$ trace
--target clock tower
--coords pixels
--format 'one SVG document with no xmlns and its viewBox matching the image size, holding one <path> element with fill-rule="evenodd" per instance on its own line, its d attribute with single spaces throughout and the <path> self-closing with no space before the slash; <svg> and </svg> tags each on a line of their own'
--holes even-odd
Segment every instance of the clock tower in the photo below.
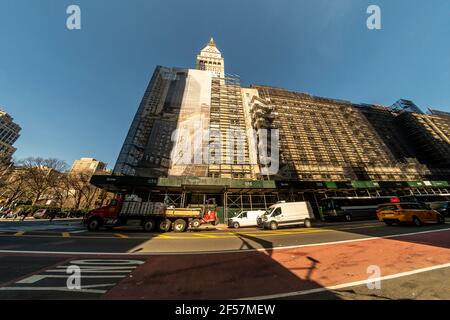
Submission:
<svg viewBox="0 0 450 320">
<path fill-rule="evenodd" d="M 202 49 L 199 55 L 197 55 L 196 64 L 196 69 L 203 70 L 212 71 L 214 77 L 224 78 L 225 73 L 224 70 L 224 60 L 220 52 L 216 46 L 215 42 L 212 37 L 206 47 Z"/>
</svg>

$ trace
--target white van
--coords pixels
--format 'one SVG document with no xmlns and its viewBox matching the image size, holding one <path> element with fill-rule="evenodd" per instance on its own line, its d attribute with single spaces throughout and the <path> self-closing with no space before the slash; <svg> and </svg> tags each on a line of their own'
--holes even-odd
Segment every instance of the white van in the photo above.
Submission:
<svg viewBox="0 0 450 320">
<path fill-rule="evenodd" d="M 258 226 L 267 229 L 276 230 L 280 226 L 293 226 L 302 225 L 308 228 L 311 227 L 311 222 L 315 219 L 312 208 L 309 202 L 288 202 L 282 201 L 275 204 L 268 208 L 266 212 L 262 217 L 258 218 Z"/>
<path fill-rule="evenodd" d="M 257 218 L 265 213 L 265 211 L 263 210 L 257 210 L 255 211 L 242 211 L 237 215 L 229 220 L 228 222 L 228 226 L 231 227 L 235 228 L 257 226 Z"/>
</svg>

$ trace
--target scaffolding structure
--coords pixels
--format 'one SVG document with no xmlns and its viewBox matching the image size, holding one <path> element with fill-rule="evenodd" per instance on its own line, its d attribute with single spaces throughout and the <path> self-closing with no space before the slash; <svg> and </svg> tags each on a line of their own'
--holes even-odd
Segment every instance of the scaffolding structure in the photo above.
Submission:
<svg viewBox="0 0 450 320">
<path fill-rule="evenodd" d="M 210 143 L 209 147 L 210 157 L 210 161 L 208 169 L 208 176 L 214 178 L 254 179 L 252 167 L 249 158 L 249 149 L 247 131 L 244 112 L 242 105 L 242 96 L 240 82 L 240 77 L 233 75 L 227 75 L 223 78 L 213 77 L 212 81 L 211 90 L 210 129 Z"/>
</svg>

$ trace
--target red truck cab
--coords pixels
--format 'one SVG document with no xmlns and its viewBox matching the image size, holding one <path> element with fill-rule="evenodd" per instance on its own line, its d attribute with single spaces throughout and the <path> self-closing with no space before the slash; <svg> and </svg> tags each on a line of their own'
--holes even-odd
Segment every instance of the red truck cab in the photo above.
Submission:
<svg viewBox="0 0 450 320">
<path fill-rule="evenodd" d="M 117 198 L 110 201 L 110 203 L 106 206 L 94 209 L 89 212 L 85 217 L 82 224 L 85 224 L 89 230 L 98 230 L 102 226 L 106 224 L 111 225 L 117 224 L 116 223 L 123 203 L 123 199 Z"/>
</svg>

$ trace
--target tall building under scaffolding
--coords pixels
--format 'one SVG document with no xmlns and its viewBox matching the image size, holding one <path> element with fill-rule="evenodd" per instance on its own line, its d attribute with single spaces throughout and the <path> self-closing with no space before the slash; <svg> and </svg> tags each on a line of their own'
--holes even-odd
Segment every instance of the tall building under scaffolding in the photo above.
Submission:
<svg viewBox="0 0 450 320">
<path fill-rule="evenodd" d="M 390 106 L 359 104 L 261 85 L 253 85 L 246 89 L 241 86 L 239 77 L 225 73 L 224 58 L 212 38 L 196 57 L 196 69 L 156 67 L 123 145 L 112 176 L 98 178 L 96 185 L 115 191 L 151 190 L 156 200 L 171 198 L 174 205 L 181 206 L 204 203 L 208 197 L 213 196 L 222 208 L 224 217 L 239 209 L 260 209 L 280 200 L 309 200 L 317 213 L 319 199 L 329 196 L 362 196 L 397 195 L 413 193 L 450 193 L 450 114 L 432 109 L 427 115 L 412 101 L 403 99 Z"/>
</svg>

